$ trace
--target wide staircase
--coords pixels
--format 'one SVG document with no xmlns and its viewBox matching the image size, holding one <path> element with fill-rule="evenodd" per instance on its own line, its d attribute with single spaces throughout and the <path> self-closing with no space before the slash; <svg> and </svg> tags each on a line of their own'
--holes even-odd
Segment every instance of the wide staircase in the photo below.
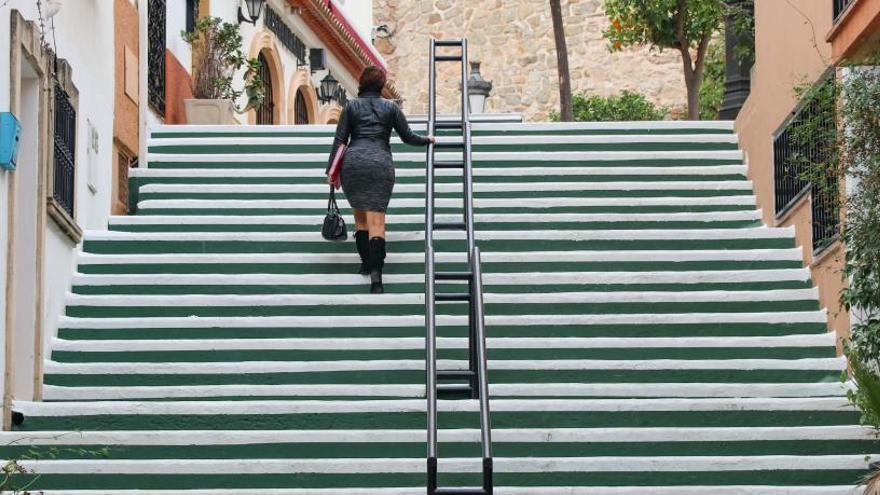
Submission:
<svg viewBox="0 0 880 495">
<path fill-rule="evenodd" d="M 849 495 L 880 447 L 847 402 L 840 375 L 845 368 L 790 229 L 763 226 L 730 123 L 661 122 L 590 124 L 474 124 L 476 234 L 483 258 L 496 493 L 506 495 Z M 64 317 L 44 369 L 44 403 L 16 402 L 16 431 L 3 433 L 2 456 L 20 459 L 34 490 L 50 494 L 166 493 L 170 494 L 405 495 L 425 493 L 426 416 L 425 412 L 424 239 L 425 151 L 393 143 L 398 179 L 390 209 L 385 295 L 369 295 L 367 279 L 355 274 L 358 264 L 353 242 L 327 243 L 319 233 L 328 195 L 323 175 L 332 134 L 331 127 L 179 127 L 154 128 L 149 143 L 148 168 L 135 170 L 131 190 L 135 215 L 111 218 L 108 230 L 87 233 Z M 480 485 L 478 401 L 450 398 L 439 401 L 440 479 L 442 486 Z M 447 370 L 467 367 L 466 313 L 459 304 L 438 304 L 439 366 Z M 437 220 L 461 218 L 461 171 L 438 170 Z M 464 270 L 463 232 L 437 232 L 437 270 Z"/>
</svg>

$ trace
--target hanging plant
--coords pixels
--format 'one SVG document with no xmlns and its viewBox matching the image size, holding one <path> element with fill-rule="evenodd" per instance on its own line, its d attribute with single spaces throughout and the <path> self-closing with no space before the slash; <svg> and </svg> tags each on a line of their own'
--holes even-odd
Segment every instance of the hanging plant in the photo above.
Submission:
<svg viewBox="0 0 880 495">
<path fill-rule="evenodd" d="M 265 86 L 260 74 L 261 64 L 257 58 L 247 59 L 242 50 L 242 37 L 237 24 L 225 22 L 219 17 L 205 17 L 199 20 L 192 32 L 182 31 L 182 38 L 192 47 L 193 57 L 193 97 L 199 99 L 223 99 L 235 102 L 244 94 L 247 98 L 247 103 L 243 109 L 236 108 L 240 113 L 260 106 L 265 96 Z M 244 90 L 236 90 L 233 84 L 234 75 L 244 67 Z"/>
</svg>

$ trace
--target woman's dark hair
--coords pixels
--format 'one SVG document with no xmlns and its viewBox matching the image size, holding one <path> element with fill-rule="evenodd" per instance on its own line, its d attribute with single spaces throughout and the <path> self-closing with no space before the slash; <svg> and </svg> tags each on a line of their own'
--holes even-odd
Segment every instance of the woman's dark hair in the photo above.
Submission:
<svg viewBox="0 0 880 495">
<path fill-rule="evenodd" d="M 384 69 L 375 65 L 368 65 L 363 71 L 359 80 L 359 92 L 371 92 L 380 93 L 385 86 L 387 77 L 386 72 Z"/>
</svg>

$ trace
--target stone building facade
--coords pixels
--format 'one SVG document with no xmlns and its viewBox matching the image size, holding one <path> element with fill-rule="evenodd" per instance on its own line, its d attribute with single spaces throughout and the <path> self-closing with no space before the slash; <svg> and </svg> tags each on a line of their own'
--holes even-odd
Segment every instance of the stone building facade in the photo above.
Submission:
<svg viewBox="0 0 880 495">
<path fill-rule="evenodd" d="M 421 114 L 427 110 L 427 67 L 429 38 L 468 37 L 470 45 L 470 58 L 482 61 L 481 71 L 485 79 L 494 81 L 494 89 L 486 104 L 487 112 L 520 112 L 529 121 L 545 120 L 550 112 L 558 109 L 558 81 L 552 24 L 548 0 L 375 0 L 374 13 L 376 26 L 387 25 L 387 34 L 379 30 L 375 44 L 386 59 L 408 111 Z M 679 54 L 673 51 L 656 52 L 645 49 L 630 49 L 612 54 L 601 32 L 609 25 L 600 0 L 562 0 L 573 90 L 608 95 L 627 89 L 643 93 L 653 102 L 679 110 L 687 104 Z M 439 111 L 453 111 L 458 108 L 457 91 L 460 78 L 457 67 L 450 64 L 438 74 L 439 95 L 438 106 Z"/>
</svg>

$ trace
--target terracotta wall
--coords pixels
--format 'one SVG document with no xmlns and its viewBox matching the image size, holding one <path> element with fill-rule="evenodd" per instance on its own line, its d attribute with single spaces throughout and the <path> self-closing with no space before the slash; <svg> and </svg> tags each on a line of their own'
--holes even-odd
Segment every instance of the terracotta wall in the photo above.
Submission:
<svg viewBox="0 0 880 495">
<path fill-rule="evenodd" d="M 827 40 L 832 43 L 832 48 L 835 61 L 845 58 L 858 59 L 864 57 L 876 56 L 880 51 L 880 0 L 858 0 L 848 8 L 828 34 Z"/>
<path fill-rule="evenodd" d="M 752 76 L 752 91 L 735 124 L 748 161 L 749 171 L 765 221 L 768 225 L 795 226 L 798 243 L 804 250 L 804 263 L 811 268 L 814 283 L 819 287 L 821 304 L 829 310 L 829 327 L 842 335 L 849 330 L 849 314 L 840 308 L 838 294 L 843 285 L 841 280 L 842 250 L 839 245 L 831 247 L 815 260 L 812 252 L 810 198 L 805 198 L 783 218 L 777 219 L 774 206 L 773 136 L 798 103 L 794 88 L 802 83 L 811 83 L 819 79 L 831 63 L 831 46 L 825 40 L 825 35 L 831 29 L 832 14 L 829 0 L 760 0 L 755 2 L 756 28 L 756 61 Z"/>
<path fill-rule="evenodd" d="M 164 120 L 165 124 L 186 124 L 184 104 L 184 99 L 192 98 L 192 79 L 190 73 L 170 51 L 166 49 L 166 96 L 166 103 Z"/>
<path fill-rule="evenodd" d="M 138 64 L 139 44 L 139 28 L 138 9 L 128 0 L 114 0 L 114 54 L 115 70 L 114 113 L 114 158 L 111 203 L 111 210 L 113 214 L 125 213 L 127 209 L 127 192 L 119 188 L 119 183 L 124 183 L 127 176 L 127 163 L 119 163 L 120 151 L 130 154 L 136 154 L 139 146 L 139 130 L 138 85 L 140 80 Z"/>
</svg>

